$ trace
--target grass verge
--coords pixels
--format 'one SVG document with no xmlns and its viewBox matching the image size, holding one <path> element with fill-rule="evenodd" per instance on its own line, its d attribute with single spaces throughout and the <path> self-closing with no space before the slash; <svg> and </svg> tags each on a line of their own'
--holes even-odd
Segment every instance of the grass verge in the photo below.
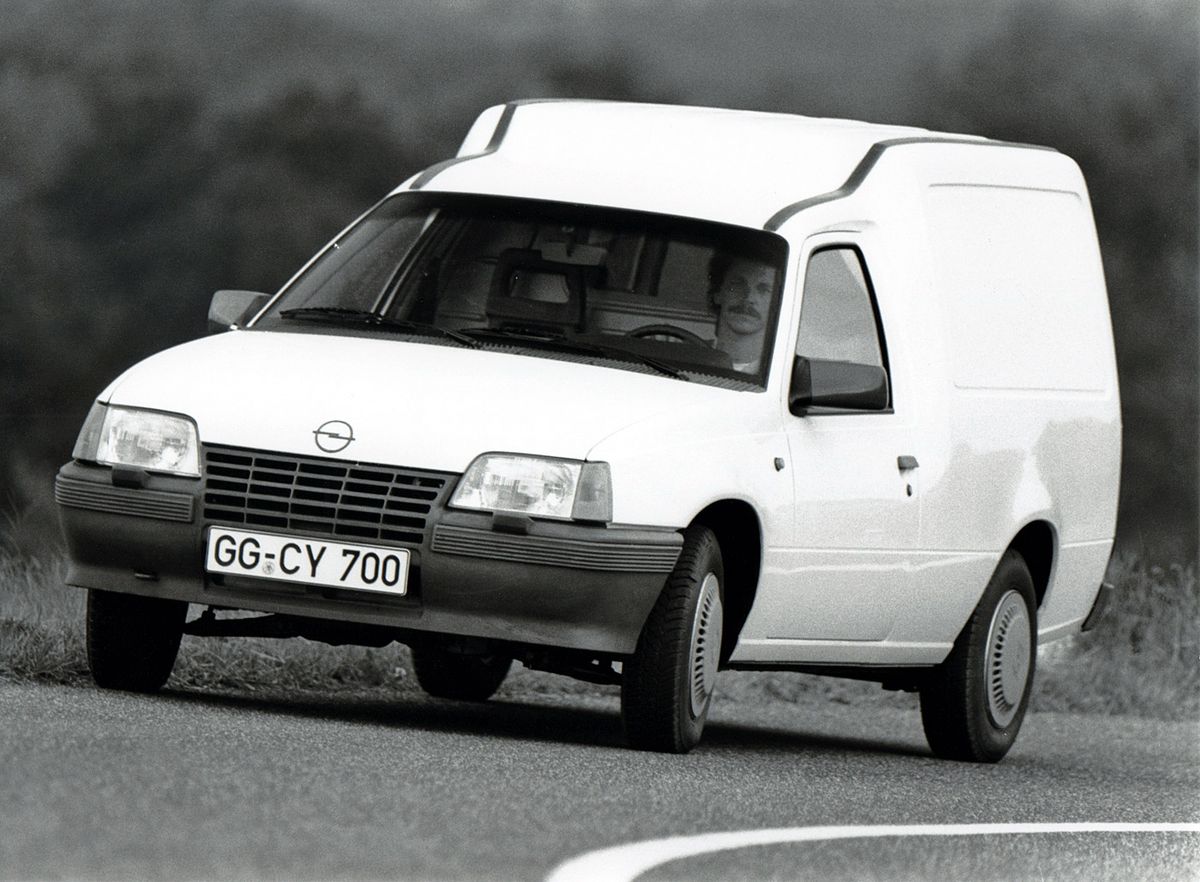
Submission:
<svg viewBox="0 0 1200 882">
<path fill-rule="evenodd" d="M 1116 588 L 1113 605 L 1094 630 L 1046 647 L 1039 662 L 1035 709 L 1139 715 L 1165 719 L 1200 720 L 1200 588 L 1195 567 L 1149 565 L 1133 559 L 1118 559 L 1108 572 Z"/>
<path fill-rule="evenodd" d="M 1095 630 L 1042 648 L 1033 706 L 1035 710 L 1131 715 L 1172 720 L 1200 720 L 1200 593 L 1194 568 L 1148 566 L 1133 560 L 1117 560 L 1109 572 L 1117 587 L 1114 607 Z M 198 690 L 289 691 L 350 690 L 400 694 L 417 690 L 407 650 L 397 645 L 376 649 L 325 646 L 300 639 L 185 638 L 171 681 L 173 687 Z M 89 680 L 83 636 L 84 592 L 64 585 L 65 565 L 61 557 L 30 557 L 0 553 L 0 679 L 80 683 Z M 796 674 L 729 672 L 719 680 L 719 700 L 741 702 L 794 702 L 825 700 L 847 703 L 883 703 L 915 706 L 914 696 L 882 692 L 878 685 Z M 615 694 L 615 690 L 518 668 L 500 694 Z"/>
</svg>

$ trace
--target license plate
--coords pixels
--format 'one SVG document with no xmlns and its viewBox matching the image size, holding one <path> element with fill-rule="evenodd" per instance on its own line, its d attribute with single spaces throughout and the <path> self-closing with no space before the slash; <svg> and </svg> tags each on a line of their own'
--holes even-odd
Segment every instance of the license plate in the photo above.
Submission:
<svg viewBox="0 0 1200 882">
<path fill-rule="evenodd" d="M 400 595 L 406 594 L 410 554 L 407 549 L 388 548 L 291 536 L 277 535 L 223 528 L 209 528 L 205 570 L 211 573 L 231 574 L 263 579 Z"/>
</svg>

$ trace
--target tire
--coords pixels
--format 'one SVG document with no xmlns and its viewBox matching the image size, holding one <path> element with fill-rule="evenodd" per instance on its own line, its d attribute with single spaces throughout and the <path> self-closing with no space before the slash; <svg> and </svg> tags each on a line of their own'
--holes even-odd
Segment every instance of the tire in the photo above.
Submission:
<svg viewBox="0 0 1200 882">
<path fill-rule="evenodd" d="M 425 644 L 411 647 L 414 671 L 418 682 L 426 693 L 434 697 L 454 700 L 482 702 L 492 697 L 506 678 L 513 660 L 506 656 L 455 653 L 436 645 Z"/>
<path fill-rule="evenodd" d="M 1036 604 L 1032 578 L 1022 556 L 1009 550 L 1001 559 L 976 608 L 957 639 L 950 654 L 920 691 L 921 715 L 926 738 L 934 754 L 940 758 L 976 762 L 996 762 L 1003 758 L 1015 741 L 1028 706 L 1036 663 Z"/>
<path fill-rule="evenodd" d="M 188 606 L 186 602 L 90 589 L 88 593 L 86 619 L 86 645 L 88 662 L 94 682 L 103 688 L 146 693 L 155 692 L 165 684 L 172 670 L 181 641 Z"/>
<path fill-rule="evenodd" d="M 719 666 L 722 640 L 724 575 L 720 547 L 714 534 L 707 527 L 693 526 L 686 531 L 683 550 L 642 630 L 633 656 L 624 662 L 621 695 L 622 722 L 628 744 L 636 749 L 685 754 L 699 742 L 708 713 Z"/>
</svg>

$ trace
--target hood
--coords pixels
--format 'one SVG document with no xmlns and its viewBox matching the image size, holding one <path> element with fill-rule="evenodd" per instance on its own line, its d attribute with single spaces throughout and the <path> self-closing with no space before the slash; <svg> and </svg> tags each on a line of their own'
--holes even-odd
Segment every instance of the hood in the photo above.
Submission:
<svg viewBox="0 0 1200 882">
<path fill-rule="evenodd" d="M 601 440 L 630 425 L 681 408 L 704 407 L 722 397 L 740 393 L 656 375 L 505 352 L 399 340 L 323 334 L 235 331 L 193 341 L 157 354 L 132 367 L 106 391 L 108 403 L 184 414 L 196 421 L 201 442 L 461 473 L 480 452 L 503 451 L 581 459 Z M 317 448 L 315 430 L 330 420 L 350 424 L 355 439 L 341 452 L 329 453 Z"/>
</svg>

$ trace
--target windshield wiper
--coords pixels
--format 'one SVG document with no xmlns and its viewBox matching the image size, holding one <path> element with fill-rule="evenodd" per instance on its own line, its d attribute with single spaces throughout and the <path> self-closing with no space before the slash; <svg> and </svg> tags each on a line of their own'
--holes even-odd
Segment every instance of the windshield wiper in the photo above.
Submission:
<svg viewBox="0 0 1200 882">
<path fill-rule="evenodd" d="M 371 311 L 351 309 L 342 307 L 304 307 L 284 310 L 278 314 L 285 320 L 332 320 L 336 322 L 351 324 L 362 324 L 384 328 L 421 333 L 430 333 L 450 339 L 472 348 L 479 348 L 479 342 L 471 337 L 459 332 L 436 325 L 404 319 L 387 317 Z"/>
<path fill-rule="evenodd" d="M 520 342 L 547 346 L 574 352 L 597 355 L 622 361 L 630 361 L 643 364 L 675 379 L 690 381 L 688 376 L 672 366 L 660 360 L 616 346 L 606 345 L 590 341 L 583 341 L 560 334 L 549 332 L 545 333 L 482 327 L 461 329 L 460 333 L 478 338 Z"/>
</svg>

